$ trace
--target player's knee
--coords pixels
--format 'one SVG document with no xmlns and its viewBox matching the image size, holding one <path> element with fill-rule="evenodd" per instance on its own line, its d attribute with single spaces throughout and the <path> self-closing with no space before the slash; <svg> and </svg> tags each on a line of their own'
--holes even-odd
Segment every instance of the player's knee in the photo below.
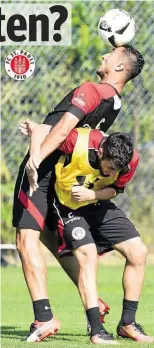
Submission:
<svg viewBox="0 0 154 348">
<path fill-rule="evenodd" d="M 80 266 L 88 264 L 89 265 L 93 264 L 97 262 L 97 250 L 95 244 L 91 243 L 92 244 L 89 244 L 82 246 L 77 249 L 76 248 L 75 254 L 79 262 Z"/>
<path fill-rule="evenodd" d="M 143 243 L 141 239 L 136 243 L 135 242 L 134 246 L 131 251 L 129 255 L 129 260 L 133 265 L 137 266 L 141 266 L 141 267 L 145 265 L 148 253 L 148 249 L 146 245 Z"/>
<path fill-rule="evenodd" d="M 34 231 L 26 229 L 20 229 L 22 230 L 17 230 L 16 237 L 16 243 L 17 249 L 20 255 L 24 254 L 26 255 L 31 254 L 32 250 L 34 250 L 37 246 L 39 238 L 39 233 L 38 235 L 37 231 Z"/>
<path fill-rule="evenodd" d="M 138 248 L 139 259 L 138 262 L 143 264 L 146 263 L 147 258 L 148 254 L 148 249 L 146 245 L 141 241 L 140 246 Z"/>
<path fill-rule="evenodd" d="M 23 238 L 20 230 L 17 230 L 16 235 L 16 245 L 19 255 L 23 254 L 22 253 L 23 247 Z"/>
<path fill-rule="evenodd" d="M 19 253 L 20 253 L 20 246 L 21 248 L 20 240 L 20 236 L 17 230 L 16 235 L 16 247 Z"/>
</svg>

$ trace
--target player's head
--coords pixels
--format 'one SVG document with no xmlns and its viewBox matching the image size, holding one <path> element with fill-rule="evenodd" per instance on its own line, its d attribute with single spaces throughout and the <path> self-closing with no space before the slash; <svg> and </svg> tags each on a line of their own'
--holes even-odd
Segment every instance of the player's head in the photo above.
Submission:
<svg viewBox="0 0 154 348">
<path fill-rule="evenodd" d="M 113 48 L 111 52 L 104 55 L 102 57 L 103 60 L 101 66 L 97 69 L 97 74 L 102 78 L 107 74 L 111 76 L 111 73 L 113 76 L 113 73 L 117 75 L 118 73 L 118 77 L 122 79 L 125 83 L 135 77 L 141 72 L 145 62 L 144 61 L 143 57 L 140 52 L 130 45 L 126 45 L 121 47 Z"/>
<path fill-rule="evenodd" d="M 98 152 L 100 173 L 105 177 L 112 176 L 128 167 L 128 165 L 130 162 L 133 156 L 133 150 L 134 148 L 133 143 L 131 138 L 128 134 L 124 133 L 117 132 L 110 135 L 107 138 L 101 142 Z"/>
<path fill-rule="evenodd" d="M 141 53 L 134 48 L 133 46 L 129 45 L 125 45 L 123 48 L 123 54 L 125 58 L 124 61 L 124 71 L 126 74 L 126 82 L 134 78 L 140 74 L 144 66 L 145 62 L 143 57 Z"/>
</svg>

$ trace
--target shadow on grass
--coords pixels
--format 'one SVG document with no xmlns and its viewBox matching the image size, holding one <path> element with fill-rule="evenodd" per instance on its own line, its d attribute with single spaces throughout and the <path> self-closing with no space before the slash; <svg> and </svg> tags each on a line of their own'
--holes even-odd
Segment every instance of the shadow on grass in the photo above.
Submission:
<svg viewBox="0 0 154 348">
<path fill-rule="evenodd" d="M 23 341 L 25 341 L 26 337 L 27 336 L 29 331 L 21 331 L 19 327 L 11 326 L 2 326 L 1 329 L 1 338 L 8 338 L 17 339 L 17 337 L 21 339 Z M 81 334 L 71 334 L 71 331 L 69 335 L 69 333 L 61 333 L 63 332 L 56 334 L 56 337 L 51 337 L 48 339 L 54 339 L 62 341 L 72 341 L 72 337 L 84 337 L 87 335 Z M 66 338 L 64 337 L 68 336 L 71 338 Z"/>
<path fill-rule="evenodd" d="M 23 336 L 21 337 L 25 336 L 25 338 L 28 334 L 28 331 L 23 331 L 18 328 L 20 327 L 10 326 L 2 326 L 1 329 L 1 337 L 4 338 L 16 338 L 17 336 L 19 337 Z"/>
</svg>

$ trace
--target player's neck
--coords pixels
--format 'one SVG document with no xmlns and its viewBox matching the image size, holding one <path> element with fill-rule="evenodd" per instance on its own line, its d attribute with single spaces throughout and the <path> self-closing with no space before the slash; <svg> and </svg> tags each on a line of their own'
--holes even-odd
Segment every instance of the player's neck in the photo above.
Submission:
<svg viewBox="0 0 154 348">
<path fill-rule="evenodd" d="M 117 91 L 120 95 L 122 91 L 125 84 L 125 83 L 118 79 L 116 78 L 118 77 L 106 75 L 101 79 L 101 82 L 99 83 L 107 83 L 114 87 Z"/>
</svg>

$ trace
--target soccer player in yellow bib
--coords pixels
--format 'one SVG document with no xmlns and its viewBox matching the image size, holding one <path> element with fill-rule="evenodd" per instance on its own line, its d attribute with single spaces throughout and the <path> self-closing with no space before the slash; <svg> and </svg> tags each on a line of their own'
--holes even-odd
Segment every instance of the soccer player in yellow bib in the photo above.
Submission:
<svg viewBox="0 0 154 348">
<path fill-rule="evenodd" d="M 127 276 L 127 284 L 124 285 L 124 308 L 121 320 L 117 329 L 119 335 L 129 337 L 137 341 L 144 342 L 154 342 L 153 338 L 146 335 L 139 325 L 135 323 L 135 314 L 137 309 L 139 296 L 143 283 L 147 250 L 134 226 L 125 215 L 110 199 L 114 198 L 117 194 L 123 192 L 127 184 L 132 177 L 137 166 L 139 158 L 137 153 L 133 148 L 133 144 L 130 136 L 124 133 L 114 133 L 108 136 L 98 130 L 94 130 L 78 128 L 73 130 L 59 148 L 62 154 L 57 163 L 55 169 L 56 178 L 55 185 L 55 195 L 54 204 L 59 239 L 58 252 L 61 257 L 68 254 L 73 253 L 78 261 L 79 265 L 78 288 L 91 328 L 91 334 L 90 338 L 91 342 L 96 344 L 103 343 L 117 344 L 111 334 L 106 331 L 100 321 L 100 315 L 98 305 L 98 299 L 96 282 L 97 266 L 97 254 L 100 255 L 105 252 L 115 249 L 125 256 L 126 260 L 126 265 L 124 275 L 125 279 L 127 271 L 131 276 L 131 282 L 135 282 L 134 293 Z M 140 263 L 135 264 L 136 256 L 142 249 L 142 261 L 140 257 Z"/>
</svg>

